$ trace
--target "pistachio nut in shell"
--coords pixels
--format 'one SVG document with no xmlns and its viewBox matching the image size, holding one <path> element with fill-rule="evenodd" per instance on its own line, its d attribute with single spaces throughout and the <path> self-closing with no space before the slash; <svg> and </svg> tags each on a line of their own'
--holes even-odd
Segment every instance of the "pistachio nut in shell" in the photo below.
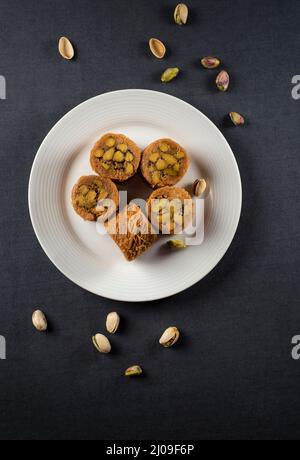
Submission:
<svg viewBox="0 0 300 460">
<path fill-rule="evenodd" d="M 35 310 L 32 316 L 32 322 L 34 326 L 38 331 L 42 332 L 46 331 L 48 326 L 46 317 L 44 313 L 40 310 Z"/>
<path fill-rule="evenodd" d="M 155 38 L 151 38 L 149 41 L 149 47 L 152 53 L 156 58 L 161 59 L 165 56 L 166 50 L 166 48 L 164 44 L 160 40 Z"/>
<path fill-rule="evenodd" d="M 112 312 L 107 315 L 106 324 L 106 328 L 109 333 L 114 334 L 118 329 L 120 322 L 120 317 L 117 312 Z"/>
<path fill-rule="evenodd" d="M 229 74 L 224 70 L 218 74 L 218 75 L 216 79 L 216 84 L 218 89 L 223 92 L 227 91 L 229 86 L 230 80 Z"/>
<path fill-rule="evenodd" d="M 142 369 L 139 365 L 135 365 L 130 367 L 125 371 L 125 376 L 129 377 L 133 377 L 140 376 L 142 373 L 143 372 Z"/>
<path fill-rule="evenodd" d="M 172 81 L 175 77 L 176 78 L 180 71 L 180 69 L 176 67 L 172 68 L 167 68 L 163 73 L 161 77 L 161 81 L 165 83 L 168 82 Z"/>
<path fill-rule="evenodd" d="M 104 353 L 106 354 L 110 352 L 111 350 L 111 346 L 109 341 L 105 335 L 99 333 L 92 337 L 92 341 L 95 347 L 100 353 Z"/>
<path fill-rule="evenodd" d="M 193 192 L 195 196 L 199 197 L 202 195 L 203 195 L 207 188 L 207 181 L 206 183 L 205 179 L 198 179 L 194 182 L 193 187 Z"/>
<path fill-rule="evenodd" d="M 178 329 L 176 328 L 178 327 L 168 327 L 162 335 L 159 341 L 160 344 L 167 348 L 172 346 L 178 341 L 180 334 Z"/>
<path fill-rule="evenodd" d="M 235 126 L 241 126 L 245 124 L 245 120 L 243 116 L 236 112 L 230 112 L 229 117 L 230 115 L 231 120 Z"/>
<path fill-rule="evenodd" d="M 189 10 L 188 9 L 187 5 L 183 3 L 181 3 L 177 5 L 174 11 L 174 17 L 175 23 L 179 25 L 183 25 L 187 23 Z"/>
<path fill-rule="evenodd" d="M 221 61 L 218 58 L 210 56 L 209 56 L 202 58 L 201 61 L 202 66 L 206 69 L 214 69 L 220 66 Z"/>
</svg>

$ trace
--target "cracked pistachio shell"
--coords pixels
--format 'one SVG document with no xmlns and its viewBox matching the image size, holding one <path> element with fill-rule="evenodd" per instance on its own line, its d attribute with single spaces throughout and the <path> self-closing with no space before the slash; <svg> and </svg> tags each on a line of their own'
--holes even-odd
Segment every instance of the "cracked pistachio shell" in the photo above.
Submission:
<svg viewBox="0 0 300 460">
<path fill-rule="evenodd" d="M 34 326 L 38 331 L 42 332 L 46 331 L 48 326 L 47 324 L 47 320 L 45 315 L 41 310 L 37 310 L 33 313 L 32 318 L 32 322 Z"/>
<path fill-rule="evenodd" d="M 179 330 L 175 327 L 168 327 L 162 335 L 159 341 L 159 343 L 163 346 L 167 348 L 173 346 L 178 340 L 180 335 Z"/>
<path fill-rule="evenodd" d="M 129 377 L 133 377 L 140 376 L 142 373 L 143 372 L 141 367 L 139 365 L 135 365 L 130 367 L 125 371 L 125 376 Z"/>
<path fill-rule="evenodd" d="M 220 66 L 221 61 L 218 58 L 210 56 L 209 56 L 202 58 L 201 61 L 202 66 L 207 69 L 214 69 Z"/>
<path fill-rule="evenodd" d="M 108 314 L 106 321 L 106 328 L 109 333 L 113 334 L 117 332 L 120 322 L 120 317 L 117 312 L 112 312 Z"/>
<path fill-rule="evenodd" d="M 179 74 L 180 70 L 180 69 L 176 67 L 174 68 L 169 68 L 164 71 L 161 77 L 161 81 L 164 82 L 169 82 L 175 78 Z"/>
<path fill-rule="evenodd" d="M 106 354 L 110 352 L 111 350 L 111 346 L 109 340 L 103 334 L 99 334 L 99 333 L 92 337 L 92 341 L 95 347 L 100 353 L 104 353 Z"/>
<path fill-rule="evenodd" d="M 175 23 L 179 25 L 183 25 L 187 23 L 188 17 L 188 13 L 189 13 L 187 5 L 183 3 L 181 3 L 177 5 L 174 12 L 174 17 Z"/>
<path fill-rule="evenodd" d="M 245 124 L 245 120 L 243 116 L 236 112 L 230 112 L 229 117 L 230 115 L 231 120 L 235 126 L 240 126 Z"/>
<path fill-rule="evenodd" d="M 227 91 L 229 86 L 230 80 L 229 74 L 225 71 L 223 69 L 218 75 L 216 79 L 216 84 L 218 89 L 223 92 Z"/>
<path fill-rule="evenodd" d="M 59 40 L 58 49 L 61 56 L 65 59 L 69 60 L 73 59 L 74 55 L 74 48 L 70 40 L 66 37 L 61 37 Z"/>
<path fill-rule="evenodd" d="M 165 56 L 166 51 L 166 47 L 165 46 L 160 40 L 155 38 L 151 38 L 149 41 L 149 47 L 152 53 L 156 58 L 161 59 Z"/>
</svg>

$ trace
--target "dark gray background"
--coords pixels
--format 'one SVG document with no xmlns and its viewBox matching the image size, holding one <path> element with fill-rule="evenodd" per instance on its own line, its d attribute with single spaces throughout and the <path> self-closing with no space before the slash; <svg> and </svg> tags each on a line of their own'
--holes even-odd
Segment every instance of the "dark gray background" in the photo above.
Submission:
<svg viewBox="0 0 300 460">
<path fill-rule="evenodd" d="M 176 1 L 118 0 L 47 0 L 0 0 L 0 73 L 7 79 L 7 101 L 0 101 L 1 279 L 0 333 L 7 339 L 7 361 L 0 361 L 0 439 L 207 439 L 300 438 L 300 400 L 299 391 L 300 363 L 291 359 L 291 337 L 300 332 L 299 285 L 299 124 L 300 102 L 291 98 L 291 77 L 299 73 L 299 36 L 300 4 L 299 0 L 188 0 L 191 10 L 189 25 L 181 28 L 172 23 L 172 14 Z M 77 104 L 97 94 L 124 88 L 147 88 L 173 94 L 200 109 L 219 126 L 235 152 L 243 182 L 243 210 L 240 225 L 232 246 L 220 264 L 200 283 L 173 298 L 146 304 L 127 304 L 99 298 L 81 289 L 63 277 L 46 257 L 35 238 L 28 215 L 27 192 L 30 169 L 39 144 L 56 121 Z M 122 315 L 122 328 L 112 341 L 116 352 L 110 356 L 97 355 L 90 343 L 91 334 L 104 328 L 105 314 L 115 309 Z M 202 70 L 198 59 L 207 54 L 218 55 L 233 78 L 229 93 L 219 94 L 212 83 L 216 73 Z M 174 324 L 182 330 L 182 340 L 175 349 L 162 350 L 156 342 L 163 328 Z M 160 37 L 168 46 L 170 54 L 163 63 L 151 57 L 147 49 L 147 40 L 152 36 Z M 70 37 L 76 46 L 77 56 L 73 62 L 66 62 L 57 54 L 57 40 L 62 34 Z M 44 334 L 35 333 L 31 324 L 31 313 L 37 307 L 43 308 L 51 323 L 51 332 Z M 161 85 L 159 75 L 166 66 L 182 67 L 182 75 L 170 85 Z M 223 117 L 231 110 L 241 111 L 248 121 L 244 129 L 230 127 Z M 145 368 L 145 378 L 129 381 L 122 376 L 123 369 L 136 362 Z"/>
</svg>

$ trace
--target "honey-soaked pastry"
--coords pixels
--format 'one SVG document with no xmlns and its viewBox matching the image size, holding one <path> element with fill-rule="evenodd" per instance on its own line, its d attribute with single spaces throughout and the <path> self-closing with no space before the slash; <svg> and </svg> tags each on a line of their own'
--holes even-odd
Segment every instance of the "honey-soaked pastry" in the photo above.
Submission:
<svg viewBox="0 0 300 460">
<path fill-rule="evenodd" d="M 189 167 L 189 160 L 186 152 L 181 146 L 171 139 L 159 139 L 148 146 L 143 152 L 141 164 L 141 170 L 144 177 L 153 188 L 175 185 L 184 175 Z"/>
<path fill-rule="evenodd" d="M 137 145 L 129 138 L 122 134 L 106 133 L 94 146 L 90 155 L 90 162 L 93 170 L 100 175 L 120 182 L 126 181 L 136 173 L 138 169 L 141 157 L 141 151 Z"/>
<path fill-rule="evenodd" d="M 101 177 L 94 175 L 82 176 L 74 186 L 72 192 L 72 202 L 74 209 L 84 220 L 95 221 L 99 218 L 104 218 L 104 216 L 107 220 L 118 207 L 119 201 L 119 197 L 117 187 L 110 179 Z"/>
<path fill-rule="evenodd" d="M 128 261 L 133 261 L 148 249 L 157 240 L 158 236 L 139 206 L 132 204 L 128 204 L 122 211 L 118 213 L 116 217 L 107 222 L 105 226 L 109 234 L 119 247 Z"/>
<path fill-rule="evenodd" d="M 193 217 L 193 202 L 189 193 L 184 188 L 171 187 L 167 186 L 156 190 L 151 194 L 147 202 L 148 214 L 148 218 L 154 227 L 159 229 L 160 232 L 164 234 L 174 234 L 182 232 L 191 222 Z"/>
</svg>

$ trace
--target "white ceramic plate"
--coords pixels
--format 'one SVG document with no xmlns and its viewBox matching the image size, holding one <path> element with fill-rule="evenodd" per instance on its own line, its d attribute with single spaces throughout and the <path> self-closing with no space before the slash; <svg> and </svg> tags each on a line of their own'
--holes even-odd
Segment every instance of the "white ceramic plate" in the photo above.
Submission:
<svg viewBox="0 0 300 460">
<path fill-rule="evenodd" d="M 200 280 L 213 269 L 226 252 L 235 234 L 240 216 L 242 196 L 239 170 L 233 154 L 223 135 L 209 119 L 192 106 L 174 97 L 162 93 L 145 90 L 123 90 L 97 96 L 81 104 L 66 115 L 57 123 L 44 140 L 36 156 L 32 169 L 29 186 L 29 207 L 32 223 L 39 242 L 50 259 L 62 273 L 79 286 L 98 295 L 117 300 L 128 301 L 149 301 L 173 295 L 191 286 Z M 197 178 L 201 176 L 209 179 L 210 193 L 205 202 L 205 235 L 203 244 L 182 251 L 172 252 L 165 251 L 165 237 L 161 238 L 151 249 L 134 262 L 127 262 L 118 248 L 108 235 L 99 236 L 94 223 L 84 222 L 73 210 L 70 198 L 72 186 L 81 175 L 93 173 L 89 164 L 89 152 L 95 141 L 107 131 L 124 133 L 130 137 L 142 148 L 154 140 L 163 137 L 173 138 L 185 148 L 190 155 L 191 165 L 188 172 L 178 185 L 188 187 Z M 122 187 L 129 190 L 129 198 L 146 197 L 152 191 L 136 176 Z"/>
</svg>

